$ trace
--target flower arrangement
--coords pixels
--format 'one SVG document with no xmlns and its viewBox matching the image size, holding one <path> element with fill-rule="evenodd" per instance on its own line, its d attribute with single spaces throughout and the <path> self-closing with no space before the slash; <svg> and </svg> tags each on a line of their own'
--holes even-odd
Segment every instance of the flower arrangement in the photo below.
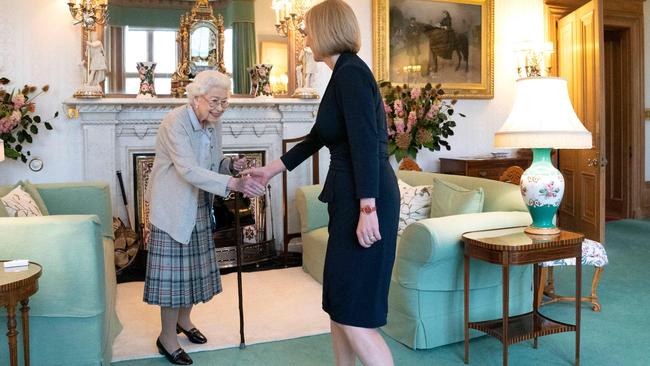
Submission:
<svg viewBox="0 0 650 366">
<path fill-rule="evenodd" d="M 34 100 L 39 96 L 49 90 L 49 85 L 43 86 L 39 92 L 36 86 L 25 85 L 20 91 L 14 90 L 10 92 L 5 91 L 3 86 L 11 83 L 9 79 L 2 77 L 0 80 L 0 138 L 4 143 L 3 145 L 5 156 L 16 160 L 20 158 L 23 163 L 27 163 L 27 157 L 31 155 L 30 151 L 25 148 L 24 144 L 32 144 L 34 135 L 38 134 L 39 130 L 38 125 L 42 123 L 46 130 L 53 130 L 52 125 L 46 121 L 42 121 L 41 117 L 34 114 L 36 107 Z M 58 112 L 55 112 L 53 119 L 58 116 Z M 37 95 L 31 96 L 30 95 L 38 91 Z"/>
<path fill-rule="evenodd" d="M 450 151 L 450 145 L 445 139 L 454 134 L 453 129 L 457 123 L 451 119 L 454 114 L 455 99 L 448 101 L 441 99 L 445 93 L 440 84 L 433 86 L 429 83 L 422 87 L 394 86 L 389 82 L 381 82 L 380 87 L 383 95 L 389 138 L 388 151 L 390 155 L 394 154 L 398 162 L 408 155 L 415 159 L 418 151 L 424 147 L 432 151 L 439 151 L 443 147 Z M 462 117 L 466 117 L 462 113 L 458 113 Z"/>
</svg>

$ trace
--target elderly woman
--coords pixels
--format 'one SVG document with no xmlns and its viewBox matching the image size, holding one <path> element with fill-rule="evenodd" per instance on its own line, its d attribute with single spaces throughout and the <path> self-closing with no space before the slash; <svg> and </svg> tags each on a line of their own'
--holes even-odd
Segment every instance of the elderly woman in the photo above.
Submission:
<svg viewBox="0 0 650 366">
<path fill-rule="evenodd" d="M 312 49 L 315 60 L 324 62 L 333 72 L 321 102 L 315 124 L 306 139 L 277 160 L 262 168 L 251 169 L 243 172 L 258 177 L 263 183 L 280 172 L 293 169 L 326 144 L 331 154 L 329 171 L 319 200 L 328 203 L 329 221 L 329 235 L 323 277 L 323 309 L 330 315 L 332 340 L 337 366 L 354 365 L 357 357 L 366 365 L 393 365 L 392 356 L 383 338 L 376 328 L 386 324 L 388 291 L 395 254 L 397 229 L 399 217 L 399 194 L 396 177 L 388 161 L 387 146 L 388 135 L 382 98 L 372 72 L 356 54 L 360 47 L 360 32 L 356 18 L 350 6 L 340 0 L 327 0 L 311 8 L 305 15 L 305 42 Z"/>
<path fill-rule="evenodd" d="M 245 166 L 245 158 L 235 161 L 223 157 L 221 149 L 221 126 L 219 119 L 228 106 L 230 78 L 216 71 L 205 71 L 198 74 L 192 83 L 187 87 L 188 104 L 172 110 L 163 120 L 157 134 L 154 165 L 150 177 L 150 217 L 151 231 L 144 291 L 144 302 L 161 307 L 162 330 L 156 342 L 158 350 L 172 363 L 183 365 L 192 364 L 192 360 L 179 345 L 177 333 L 184 333 L 192 343 L 205 343 L 207 340 L 191 321 L 190 314 L 194 304 L 208 301 L 222 290 L 218 265 L 216 260 L 210 222 L 213 195 L 226 196 L 232 191 L 239 191 L 248 196 L 257 196 L 264 193 L 264 186 L 250 177 L 235 178 L 231 175 Z"/>
</svg>

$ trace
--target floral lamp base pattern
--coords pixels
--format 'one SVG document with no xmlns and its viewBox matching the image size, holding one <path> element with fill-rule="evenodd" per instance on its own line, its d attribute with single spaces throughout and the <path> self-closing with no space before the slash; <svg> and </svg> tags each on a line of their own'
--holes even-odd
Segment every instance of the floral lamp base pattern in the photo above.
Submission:
<svg viewBox="0 0 650 366">
<path fill-rule="evenodd" d="M 560 234 L 560 230 L 556 226 L 553 220 L 561 202 L 564 192 L 564 180 L 562 174 L 552 165 L 550 154 L 551 148 L 533 148 L 533 161 L 530 167 L 522 174 L 520 185 L 522 197 L 532 217 L 533 223 L 524 231 L 531 234 L 546 235 Z"/>
<path fill-rule="evenodd" d="M 157 63 L 153 62 L 137 62 L 137 68 L 140 79 L 140 85 L 138 93 L 137 98 L 152 98 L 156 97 L 156 94 L 154 84 L 154 73 Z"/>
</svg>

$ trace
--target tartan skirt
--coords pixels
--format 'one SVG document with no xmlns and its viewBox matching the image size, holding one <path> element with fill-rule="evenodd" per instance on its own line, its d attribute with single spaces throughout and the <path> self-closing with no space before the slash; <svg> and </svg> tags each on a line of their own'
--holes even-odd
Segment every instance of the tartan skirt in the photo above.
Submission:
<svg viewBox="0 0 650 366">
<path fill-rule="evenodd" d="M 215 252 L 210 220 L 211 208 L 208 192 L 200 191 L 200 196 L 195 227 L 188 244 L 182 244 L 176 241 L 167 233 L 152 225 L 149 244 L 143 299 L 146 303 L 163 307 L 186 307 L 210 300 L 214 295 L 220 293 L 222 289 L 219 270 Z"/>
</svg>

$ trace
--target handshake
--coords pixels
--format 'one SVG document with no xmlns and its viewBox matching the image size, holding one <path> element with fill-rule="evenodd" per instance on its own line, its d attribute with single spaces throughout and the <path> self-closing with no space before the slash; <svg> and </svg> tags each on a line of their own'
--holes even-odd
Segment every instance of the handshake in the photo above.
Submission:
<svg viewBox="0 0 650 366">
<path fill-rule="evenodd" d="M 233 162 L 233 168 L 239 172 L 239 177 L 233 177 L 229 182 L 228 187 L 229 189 L 243 193 L 245 197 L 257 197 L 265 194 L 266 186 L 268 182 L 275 174 L 271 174 L 270 170 L 266 167 L 259 168 L 250 166 L 246 158 L 239 158 Z"/>
</svg>

